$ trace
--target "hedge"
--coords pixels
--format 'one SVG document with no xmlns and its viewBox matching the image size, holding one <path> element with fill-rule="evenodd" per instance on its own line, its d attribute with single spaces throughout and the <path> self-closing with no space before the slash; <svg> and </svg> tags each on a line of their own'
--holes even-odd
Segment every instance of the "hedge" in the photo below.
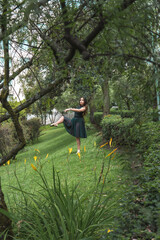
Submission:
<svg viewBox="0 0 160 240">
<path fill-rule="evenodd" d="M 123 118 L 119 115 L 107 115 L 101 122 L 103 137 L 108 141 L 112 136 L 113 142 L 117 145 L 124 145 L 135 148 L 132 151 L 141 167 L 140 171 L 136 170 L 134 178 L 134 183 L 130 191 L 126 193 L 122 199 L 122 205 L 124 209 L 122 216 L 120 216 L 119 223 L 120 225 L 115 234 L 116 235 L 120 229 L 125 234 L 123 239 L 130 239 L 131 236 L 136 239 L 160 239 L 159 214 L 160 204 L 160 178 L 159 180 L 160 172 L 160 122 L 148 122 L 140 125 L 136 124 L 134 120 L 130 118 Z"/>
<path fill-rule="evenodd" d="M 106 116 L 117 115 L 119 115 L 123 118 L 133 118 L 135 114 L 135 112 L 133 111 L 125 110 L 121 111 L 119 110 L 111 109 L 110 114 Z M 94 115 L 94 120 L 95 124 L 99 125 L 100 127 L 100 123 L 103 117 L 103 113 L 101 112 L 95 112 Z"/>
<path fill-rule="evenodd" d="M 13 148 L 18 142 L 18 140 L 16 132 L 14 126 L 12 122 L 6 122 L 0 125 L 0 156 L 3 156 Z M 40 126 L 41 126 L 40 122 L 38 118 L 34 118 L 34 119 L 27 120 L 23 120 L 21 123 L 25 139 L 27 143 L 31 141 L 32 142 L 40 136 Z"/>
<path fill-rule="evenodd" d="M 131 136 L 131 129 L 133 128 L 134 124 L 134 120 L 130 118 L 123 118 L 119 115 L 108 115 L 104 117 L 104 118 L 101 122 L 103 137 L 107 140 L 109 140 L 112 136 L 113 141 L 118 145 L 131 145 L 133 144 Z"/>
</svg>

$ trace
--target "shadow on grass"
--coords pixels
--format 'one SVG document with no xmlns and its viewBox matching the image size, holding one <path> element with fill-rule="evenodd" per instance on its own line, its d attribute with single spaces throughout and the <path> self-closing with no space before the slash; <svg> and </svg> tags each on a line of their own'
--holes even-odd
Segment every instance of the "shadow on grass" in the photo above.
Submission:
<svg viewBox="0 0 160 240">
<path fill-rule="evenodd" d="M 38 140 L 33 143 L 27 145 L 29 148 L 36 149 L 38 148 L 42 154 L 41 157 L 47 153 L 51 155 L 52 155 L 58 151 L 62 151 L 62 157 L 64 154 L 63 155 L 63 151 L 66 155 L 68 151 L 68 147 L 73 147 L 73 145 L 76 146 L 76 138 L 67 133 L 63 125 L 61 126 L 55 129 L 55 127 L 45 130 Z M 20 153 L 20 155 L 23 154 L 23 155 L 30 150 L 25 147 Z M 87 131 L 88 137 L 92 136 L 95 132 L 95 131 L 91 130 L 93 131 Z M 82 138 L 82 142 L 83 144 L 83 140 Z M 66 147 L 66 152 L 65 150 Z"/>
</svg>

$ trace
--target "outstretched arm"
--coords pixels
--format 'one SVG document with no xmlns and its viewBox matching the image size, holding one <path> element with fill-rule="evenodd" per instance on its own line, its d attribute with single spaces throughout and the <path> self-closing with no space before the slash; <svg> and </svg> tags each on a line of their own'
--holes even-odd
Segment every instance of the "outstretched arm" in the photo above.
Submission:
<svg viewBox="0 0 160 240">
<path fill-rule="evenodd" d="M 86 107 L 83 107 L 79 109 L 75 108 L 69 108 L 64 110 L 64 112 L 70 111 L 79 112 L 84 112 L 86 109 Z"/>
</svg>

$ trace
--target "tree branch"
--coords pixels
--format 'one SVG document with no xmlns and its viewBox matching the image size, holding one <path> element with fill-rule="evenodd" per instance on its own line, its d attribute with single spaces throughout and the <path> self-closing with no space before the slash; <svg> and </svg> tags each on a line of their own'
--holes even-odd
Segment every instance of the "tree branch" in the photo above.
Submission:
<svg viewBox="0 0 160 240">
<path fill-rule="evenodd" d="M 134 58 L 144 61 L 151 63 L 154 65 L 158 66 L 159 67 L 160 67 L 160 63 L 158 63 L 155 61 L 148 58 L 142 57 L 136 55 L 130 54 L 123 54 L 125 53 L 120 54 L 115 52 L 114 53 L 112 52 L 109 52 L 105 53 L 100 53 L 94 54 L 90 57 L 95 58 L 99 56 L 101 56 L 105 57 L 106 55 L 106 57 L 110 56 L 123 57 Z"/>
<path fill-rule="evenodd" d="M 15 114 L 16 113 L 20 113 L 19 112 L 28 107 L 35 102 L 41 98 L 48 93 L 50 93 L 53 89 L 54 91 L 59 87 L 60 83 L 62 83 L 67 79 L 57 79 L 59 80 L 55 80 L 53 83 L 49 84 L 47 88 L 43 89 L 39 92 L 34 95 L 34 96 L 27 100 L 23 103 L 14 109 Z M 12 116 L 8 113 L 6 113 L 6 114 L 0 117 L 0 123 L 10 118 Z"/>
<path fill-rule="evenodd" d="M 49 0 L 41 0 L 38 2 L 33 2 L 29 4 L 25 10 L 24 16 L 21 22 L 18 23 L 14 25 L 7 29 L 9 30 L 6 31 L 6 35 L 5 36 L 9 36 L 10 35 L 21 28 L 22 27 L 26 26 L 29 19 L 29 18 L 31 11 L 37 7 L 39 8 L 40 7 L 45 5 Z M 4 39 L 4 35 L 1 32 L 0 34 L 0 41 L 2 41 Z"/>
<path fill-rule="evenodd" d="M 30 61 L 26 63 L 22 66 L 9 77 L 9 82 L 15 78 L 17 76 L 24 70 L 27 68 L 28 68 L 32 65 L 33 61 L 34 56 Z M 0 89 L 4 88 L 3 87 L 3 83 L 0 84 Z M 3 77 L 2 75 L 0 80 L 1 82 L 4 78 L 4 75 Z"/>
<path fill-rule="evenodd" d="M 88 46 L 93 40 L 104 28 L 104 27 L 106 24 L 108 22 L 114 17 L 116 13 L 112 13 L 114 14 L 109 14 L 108 16 L 103 19 L 101 17 L 101 19 L 98 23 L 97 25 L 92 31 L 86 38 L 82 43 L 87 47 L 88 47 Z M 135 2 L 138 0 L 124 0 L 120 7 L 119 8 L 119 12 L 123 11 Z"/>
</svg>

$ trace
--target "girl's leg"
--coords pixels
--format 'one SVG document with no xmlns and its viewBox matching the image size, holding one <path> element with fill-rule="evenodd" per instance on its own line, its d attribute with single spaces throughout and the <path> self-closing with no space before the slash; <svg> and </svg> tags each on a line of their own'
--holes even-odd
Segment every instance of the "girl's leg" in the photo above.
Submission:
<svg viewBox="0 0 160 240">
<path fill-rule="evenodd" d="M 63 116 L 56 122 L 51 124 L 50 126 L 58 126 L 58 124 L 63 123 L 64 119 L 64 116 Z"/>
<path fill-rule="evenodd" d="M 77 152 L 80 152 L 80 138 L 76 138 L 77 144 Z"/>
</svg>

